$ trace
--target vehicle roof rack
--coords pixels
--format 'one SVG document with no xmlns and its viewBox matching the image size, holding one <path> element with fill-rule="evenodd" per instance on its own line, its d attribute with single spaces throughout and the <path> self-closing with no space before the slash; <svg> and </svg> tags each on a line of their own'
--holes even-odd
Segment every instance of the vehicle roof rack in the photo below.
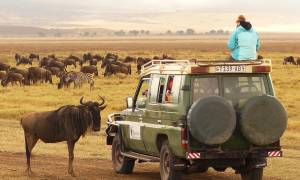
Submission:
<svg viewBox="0 0 300 180">
<path fill-rule="evenodd" d="M 209 61 L 205 60 L 152 60 L 141 67 L 141 76 L 145 76 L 151 74 L 193 74 L 193 70 L 205 67 L 207 69 L 204 73 L 253 73 L 258 71 L 254 71 L 252 67 L 269 67 L 269 73 L 271 70 L 271 59 L 264 59 L 262 60 L 250 60 L 252 61 L 247 60 L 237 61 L 213 60 Z"/>
</svg>

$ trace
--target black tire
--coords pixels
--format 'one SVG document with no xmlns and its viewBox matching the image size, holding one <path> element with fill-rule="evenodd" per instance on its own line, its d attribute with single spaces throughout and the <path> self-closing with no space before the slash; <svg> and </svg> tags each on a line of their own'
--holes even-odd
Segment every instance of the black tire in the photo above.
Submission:
<svg viewBox="0 0 300 180">
<path fill-rule="evenodd" d="M 132 173 L 132 172 L 134 168 L 135 163 L 135 159 L 133 159 L 126 157 L 122 155 L 121 154 L 121 150 L 122 146 L 120 137 L 117 133 L 114 139 L 113 138 L 112 149 L 112 157 L 113 167 L 116 173 L 123 174 L 128 174 Z"/>
<path fill-rule="evenodd" d="M 168 141 L 165 141 L 162 146 L 160 153 L 160 174 L 161 180 L 180 180 L 183 173 L 182 171 L 179 171 L 175 169 L 176 158 L 171 149 L 169 145 Z"/>
<path fill-rule="evenodd" d="M 242 172 L 241 175 L 242 180 L 262 180 L 263 174 L 263 168 L 253 168 L 253 169 L 246 171 Z"/>
</svg>

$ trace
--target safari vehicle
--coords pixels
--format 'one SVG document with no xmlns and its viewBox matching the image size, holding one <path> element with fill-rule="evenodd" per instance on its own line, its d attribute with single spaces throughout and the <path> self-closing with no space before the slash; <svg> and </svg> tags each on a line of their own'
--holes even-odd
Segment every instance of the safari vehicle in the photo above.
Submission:
<svg viewBox="0 0 300 180">
<path fill-rule="evenodd" d="M 208 62 L 202 61 L 174 60 L 154 60 L 142 66 L 141 78 L 134 96 L 127 98 L 127 109 L 121 112 L 109 115 L 107 133 L 107 144 L 112 146 L 112 159 L 115 172 L 127 174 L 132 173 L 136 162 L 159 162 L 161 180 L 167 180 L 180 179 L 185 172 L 206 172 L 210 166 L 217 171 L 223 172 L 228 168 L 233 168 L 237 174 L 241 174 L 241 178 L 247 180 L 257 180 L 262 179 L 264 169 L 267 165 L 266 157 L 282 157 L 280 138 L 283 134 L 287 126 L 287 114 L 284 107 L 275 97 L 271 77 L 271 60 L 241 61 L 212 61 Z"/>
</svg>

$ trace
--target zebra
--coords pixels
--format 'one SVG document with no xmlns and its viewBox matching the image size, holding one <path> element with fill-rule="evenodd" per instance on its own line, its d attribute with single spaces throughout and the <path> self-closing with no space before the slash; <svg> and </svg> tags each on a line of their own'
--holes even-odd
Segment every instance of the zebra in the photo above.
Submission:
<svg viewBox="0 0 300 180">
<path fill-rule="evenodd" d="M 81 88 L 84 83 L 88 83 L 90 86 L 90 92 L 93 89 L 94 85 L 94 81 L 93 79 L 94 75 L 89 73 L 86 73 L 70 71 L 70 72 L 65 73 L 60 76 L 60 81 L 58 85 L 58 89 L 60 89 L 66 85 L 68 88 L 71 83 L 74 83 L 74 88 Z"/>
</svg>

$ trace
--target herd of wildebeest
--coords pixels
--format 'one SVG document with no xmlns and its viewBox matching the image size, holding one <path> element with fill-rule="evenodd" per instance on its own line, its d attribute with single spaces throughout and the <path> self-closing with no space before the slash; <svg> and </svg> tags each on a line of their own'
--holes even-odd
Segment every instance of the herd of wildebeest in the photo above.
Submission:
<svg viewBox="0 0 300 180">
<path fill-rule="evenodd" d="M 98 54 L 86 53 L 83 54 L 82 58 L 77 56 L 71 55 L 65 58 L 59 58 L 54 54 L 49 55 L 41 58 L 38 54 L 31 54 L 27 57 L 15 53 L 16 67 L 12 67 L 0 60 L 0 75 L 1 85 L 5 88 L 8 84 L 15 85 L 19 84 L 21 86 L 26 85 L 30 85 L 38 83 L 48 83 L 52 84 L 52 76 L 55 76 L 59 78 L 58 89 L 71 86 L 70 84 L 74 83 L 74 88 L 78 88 L 86 83 L 90 85 L 90 89 L 92 89 L 94 84 L 93 78 L 100 75 L 96 65 L 101 64 L 101 69 L 104 69 L 104 77 L 119 73 L 123 73 L 127 75 L 131 75 L 132 71 L 131 67 L 132 63 L 136 63 L 137 73 L 139 73 L 143 64 L 151 61 L 151 58 L 137 57 L 128 56 L 125 58 L 121 58 L 117 55 L 112 53 L 107 53 L 104 57 Z M 175 59 L 164 54 L 160 57 L 156 56 L 152 59 Z M 80 65 L 80 71 L 67 71 L 67 66 L 72 66 L 76 69 Z M 21 65 L 30 65 L 30 68 L 16 68 Z M 34 60 L 38 61 L 39 65 L 37 66 L 32 66 Z"/>
<path fill-rule="evenodd" d="M 90 89 L 92 89 L 94 85 L 94 76 L 100 76 L 99 71 L 96 65 L 101 64 L 101 69 L 105 69 L 103 75 L 106 77 L 114 74 L 121 73 L 128 75 L 132 75 L 132 63 L 136 64 L 137 73 L 140 73 L 142 65 L 153 60 L 151 59 L 160 60 L 164 59 L 171 60 L 175 59 L 165 54 L 161 56 L 154 56 L 153 58 L 143 57 L 137 57 L 128 56 L 124 58 L 119 58 L 119 56 L 112 53 L 107 53 L 104 57 L 98 54 L 84 53 L 82 57 L 71 55 L 65 58 L 58 58 L 54 53 L 42 58 L 37 54 L 30 53 L 27 57 L 15 53 L 16 67 L 12 67 L 0 60 L 0 75 L 1 85 L 5 88 L 8 84 L 15 85 L 19 83 L 19 86 L 35 84 L 39 82 L 52 84 L 52 76 L 55 76 L 59 78 L 58 89 L 71 86 L 70 84 L 74 83 L 74 88 L 79 88 L 86 83 L 90 85 Z M 289 64 L 300 65 L 300 58 L 296 58 L 292 56 L 284 57 L 283 64 L 285 65 Z M 80 71 L 67 71 L 67 66 L 72 66 L 76 69 L 80 65 Z M 21 65 L 31 65 L 28 69 L 21 68 L 16 68 Z M 39 62 L 39 66 L 32 66 L 34 59 Z M 263 57 L 259 55 L 259 59 L 263 59 Z"/>
</svg>

